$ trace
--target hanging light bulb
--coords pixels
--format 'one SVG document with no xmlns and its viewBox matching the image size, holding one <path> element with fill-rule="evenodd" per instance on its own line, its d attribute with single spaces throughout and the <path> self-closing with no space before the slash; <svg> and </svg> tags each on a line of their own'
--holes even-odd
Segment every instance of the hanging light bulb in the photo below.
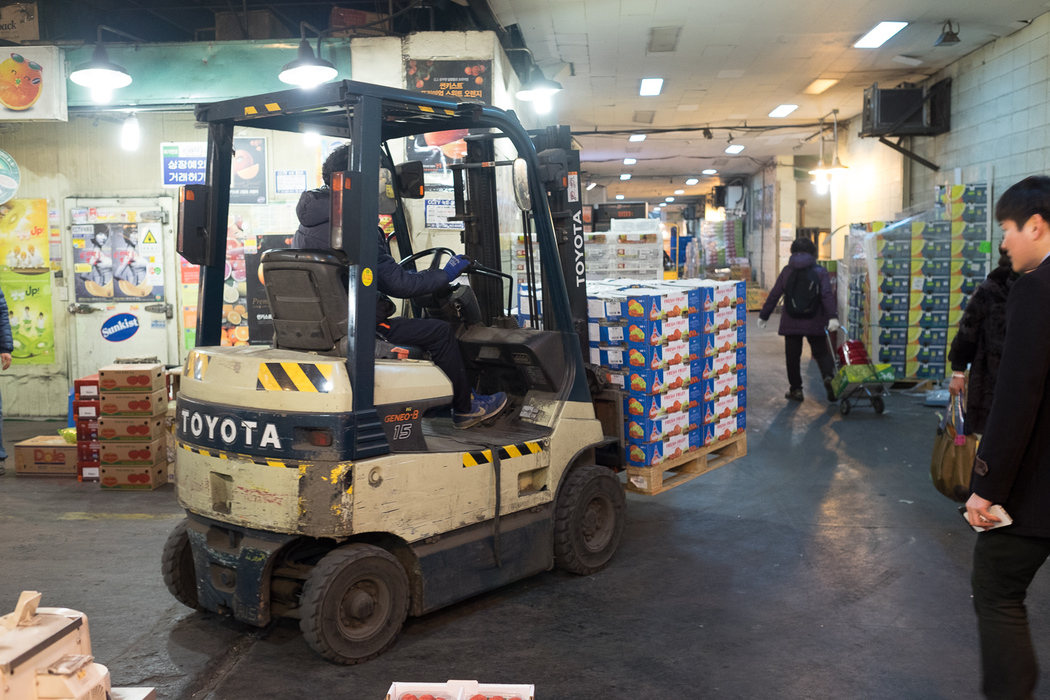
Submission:
<svg viewBox="0 0 1050 700">
<path fill-rule="evenodd" d="M 302 22 L 300 26 L 301 32 L 301 40 L 299 45 L 297 58 L 284 66 L 278 77 L 282 82 L 300 87 L 304 89 L 309 89 L 335 78 L 338 74 L 337 69 L 328 61 L 319 58 L 320 48 L 321 32 L 306 22 Z M 318 34 L 318 54 L 316 57 L 305 36 L 307 27 Z"/>
<path fill-rule="evenodd" d="M 552 101 L 550 95 L 538 94 L 532 99 L 533 108 L 537 114 L 548 114 L 552 108 Z"/>
<path fill-rule="evenodd" d="M 120 143 L 123 150 L 130 151 L 134 151 L 138 149 L 141 141 L 141 131 L 139 121 L 134 113 L 124 120 L 121 131 Z"/>
<path fill-rule="evenodd" d="M 101 87 L 90 88 L 90 95 L 93 102 L 101 105 L 108 104 L 112 101 L 113 91 L 112 89 Z"/>
<path fill-rule="evenodd" d="M 314 147 L 320 145 L 321 141 L 321 135 L 317 130 L 309 129 L 303 132 L 303 137 L 304 143 L 308 146 Z"/>
</svg>

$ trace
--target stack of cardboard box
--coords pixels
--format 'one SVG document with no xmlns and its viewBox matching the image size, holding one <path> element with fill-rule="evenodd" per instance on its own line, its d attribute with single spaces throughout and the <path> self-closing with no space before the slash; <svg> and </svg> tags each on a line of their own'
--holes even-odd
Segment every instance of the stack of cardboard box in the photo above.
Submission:
<svg viewBox="0 0 1050 700">
<path fill-rule="evenodd" d="M 75 424 L 77 443 L 76 456 L 76 470 L 79 481 L 98 481 L 100 477 L 100 464 L 98 454 L 98 422 L 100 411 L 99 375 L 97 373 L 74 380 L 74 391 L 73 414 Z"/>
<path fill-rule="evenodd" d="M 100 416 L 98 422 L 98 451 L 101 468 L 101 487 L 105 489 L 136 490 L 152 490 L 167 483 L 168 469 L 167 434 L 165 428 L 165 415 L 168 405 L 167 381 L 163 366 L 159 364 L 119 364 L 106 366 L 99 370 L 100 404 Z"/>
<path fill-rule="evenodd" d="M 612 280 L 588 283 L 590 363 L 604 367 L 609 381 L 625 391 L 624 408 L 628 463 L 637 466 L 653 466 L 731 437 L 744 431 L 747 387 L 745 283 L 702 280 L 647 282 L 631 280 Z"/>
</svg>

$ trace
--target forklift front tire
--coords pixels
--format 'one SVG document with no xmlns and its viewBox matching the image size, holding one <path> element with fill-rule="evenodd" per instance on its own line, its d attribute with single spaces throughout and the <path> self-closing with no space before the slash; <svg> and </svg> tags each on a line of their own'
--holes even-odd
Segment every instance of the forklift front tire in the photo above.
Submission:
<svg viewBox="0 0 1050 700">
<path fill-rule="evenodd" d="M 393 555 L 381 548 L 363 544 L 352 544 L 333 550 L 323 557 L 310 574 L 302 594 L 300 627 L 309 646 L 329 661 L 348 665 L 363 662 L 378 656 L 393 645 L 407 615 L 409 603 L 409 582 L 403 567 Z"/>
<path fill-rule="evenodd" d="M 194 561 L 187 531 L 187 520 L 183 519 L 175 527 L 169 535 L 164 545 L 161 564 L 163 579 L 170 593 L 180 602 L 188 607 L 198 610 L 203 609 L 199 605 Z"/>
<path fill-rule="evenodd" d="M 581 575 L 590 575 L 606 567 L 617 550 L 625 524 L 626 502 L 620 482 L 609 468 L 593 465 L 583 465 L 570 472 L 559 493 L 555 513 L 554 546 L 555 563 L 562 569 Z"/>
</svg>

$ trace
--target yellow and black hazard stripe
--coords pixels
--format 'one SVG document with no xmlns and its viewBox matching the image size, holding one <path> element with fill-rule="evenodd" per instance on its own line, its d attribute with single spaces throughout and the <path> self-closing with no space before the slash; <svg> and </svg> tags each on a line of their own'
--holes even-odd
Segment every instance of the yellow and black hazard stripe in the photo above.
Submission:
<svg viewBox="0 0 1050 700">
<path fill-rule="evenodd" d="M 497 453 L 501 461 L 538 453 L 543 450 L 543 445 L 535 440 L 509 445 L 498 448 Z M 492 449 L 463 453 L 462 462 L 464 467 L 477 466 L 492 463 Z"/>
<path fill-rule="evenodd" d="M 179 446 L 183 449 L 190 452 L 204 456 L 209 457 L 226 460 L 233 459 L 251 462 L 258 465 L 287 468 L 298 468 L 302 466 L 307 467 L 311 465 L 305 464 L 290 464 L 281 460 L 263 459 L 256 457 L 226 453 L 219 451 L 209 450 L 192 446 L 182 442 L 178 442 Z"/>
<path fill-rule="evenodd" d="M 267 103 L 261 108 L 254 106 L 248 106 L 244 107 L 244 115 L 256 115 L 264 111 L 268 113 L 280 111 L 280 106 L 276 103 Z"/>
<path fill-rule="evenodd" d="M 194 350 L 188 356 L 187 364 L 188 374 L 195 380 L 202 381 L 208 368 L 209 356 Z"/>
<path fill-rule="evenodd" d="M 264 363 L 259 366 L 256 389 L 260 391 L 287 391 L 321 393 L 330 393 L 332 388 L 332 364 L 321 364 L 286 362 L 275 363 Z"/>
<path fill-rule="evenodd" d="M 426 113 L 436 114 L 442 112 L 448 116 L 455 116 L 455 110 L 449 109 L 437 109 L 427 106 L 418 106 L 419 110 Z"/>
</svg>

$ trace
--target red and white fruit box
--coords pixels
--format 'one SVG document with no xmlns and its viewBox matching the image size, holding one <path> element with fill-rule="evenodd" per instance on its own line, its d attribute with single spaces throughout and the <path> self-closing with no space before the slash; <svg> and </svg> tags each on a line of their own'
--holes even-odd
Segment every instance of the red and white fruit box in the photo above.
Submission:
<svg viewBox="0 0 1050 700">
<path fill-rule="evenodd" d="M 98 437 L 99 441 L 124 441 L 151 442 L 164 437 L 164 417 L 124 417 L 104 416 L 99 419 Z"/>
<path fill-rule="evenodd" d="M 98 399 L 74 399 L 73 404 L 73 414 L 76 419 L 97 419 L 100 414 L 100 403 Z"/>
<path fill-rule="evenodd" d="M 101 392 L 124 392 L 151 393 L 161 390 L 166 390 L 167 382 L 164 367 L 160 364 L 114 364 L 101 368 L 99 372 L 99 386 Z"/>
<path fill-rule="evenodd" d="M 99 395 L 99 376 L 98 373 L 74 380 L 74 398 L 78 400 L 91 399 L 98 399 Z"/>
<path fill-rule="evenodd" d="M 119 490 L 154 490 L 166 484 L 168 480 L 167 461 L 149 466 L 101 466 L 100 486 L 102 489 Z"/>
<path fill-rule="evenodd" d="M 167 448 L 166 439 L 162 438 L 149 443 L 145 443 L 129 441 L 107 441 L 99 444 L 98 461 L 105 466 L 148 466 L 162 462 L 167 462 Z"/>
<path fill-rule="evenodd" d="M 482 684 L 475 680 L 450 680 L 445 683 L 394 682 L 387 691 L 386 700 L 423 700 L 428 695 L 435 700 L 491 700 L 500 696 L 505 700 L 534 700 L 535 686 L 530 684 Z"/>
<path fill-rule="evenodd" d="M 100 403 L 100 416 L 133 416 L 148 417 L 166 414 L 168 402 L 167 391 L 163 389 L 149 394 L 124 392 L 102 392 Z"/>
</svg>

